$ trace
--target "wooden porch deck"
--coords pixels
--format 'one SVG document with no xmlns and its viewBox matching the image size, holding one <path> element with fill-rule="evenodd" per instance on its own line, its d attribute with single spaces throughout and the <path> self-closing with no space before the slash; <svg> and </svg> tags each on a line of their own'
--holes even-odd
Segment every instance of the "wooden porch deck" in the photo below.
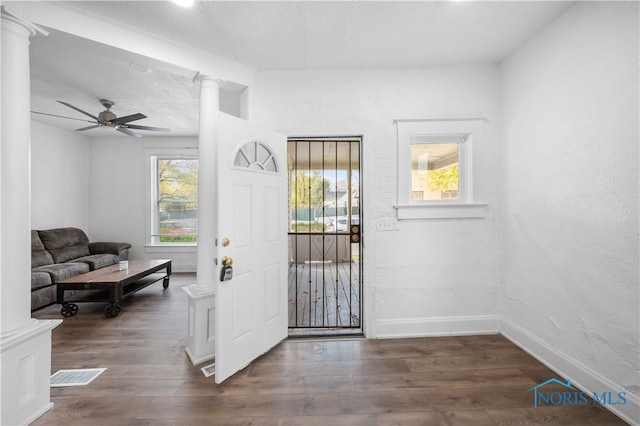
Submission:
<svg viewBox="0 0 640 426">
<path fill-rule="evenodd" d="M 359 328 L 361 324 L 359 262 L 313 262 L 291 265 L 289 271 L 289 328 Z"/>
</svg>

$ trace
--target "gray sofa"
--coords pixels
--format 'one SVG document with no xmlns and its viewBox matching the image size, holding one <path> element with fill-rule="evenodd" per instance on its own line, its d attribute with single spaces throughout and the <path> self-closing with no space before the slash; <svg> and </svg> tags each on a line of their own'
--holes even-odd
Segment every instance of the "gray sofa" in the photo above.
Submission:
<svg viewBox="0 0 640 426">
<path fill-rule="evenodd" d="M 117 263 L 121 260 L 127 260 L 130 244 L 113 242 L 90 242 L 86 234 L 78 228 L 69 227 L 44 230 L 31 230 L 31 258 L 32 262 L 31 279 L 31 311 L 56 303 L 56 283 L 67 278 Z"/>
</svg>

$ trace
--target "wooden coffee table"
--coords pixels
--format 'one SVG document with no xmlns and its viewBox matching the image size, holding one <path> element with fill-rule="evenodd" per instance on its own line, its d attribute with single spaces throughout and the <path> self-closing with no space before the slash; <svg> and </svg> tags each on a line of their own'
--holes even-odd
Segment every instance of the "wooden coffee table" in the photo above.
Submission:
<svg viewBox="0 0 640 426">
<path fill-rule="evenodd" d="M 121 311 L 120 302 L 126 297 L 162 279 L 164 289 L 168 288 L 171 271 L 171 260 L 132 260 L 128 262 L 128 269 L 119 270 L 119 265 L 115 264 L 66 279 L 57 283 L 57 303 L 62 304 L 61 315 L 65 317 L 73 316 L 78 312 L 78 302 L 107 302 L 111 303 L 104 309 L 104 315 L 108 318 L 116 317 Z M 65 292 L 73 290 L 88 290 L 72 295 L 68 301 L 64 300 Z"/>
</svg>

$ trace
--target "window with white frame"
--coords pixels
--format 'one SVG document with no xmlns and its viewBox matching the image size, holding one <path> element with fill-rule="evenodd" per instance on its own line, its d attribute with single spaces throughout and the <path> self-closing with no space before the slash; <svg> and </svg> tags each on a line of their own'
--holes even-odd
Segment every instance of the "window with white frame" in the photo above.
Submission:
<svg viewBox="0 0 640 426">
<path fill-rule="evenodd" d="M 485 205 L 477 202 L 477 195 L 480 184 L 479 166 L 480 158 L 478 152 L 482 145 L 484 119 L 451 120 L 397 120 L 398 138 L 398 190 L 396 207 L 398 219 L 413 219 L 482 217 L 485 213 Z"/>
<path fill-rule="evenodd" d="M 184 152 L 179 151 L 150 155 L 150 216 L 150 223 L 148 234 L 148 240 L 151 245 L 195 245 L 197 240 L 198 194 L 198 158 L 191 149 Z"/>
<path fill-rule="evenodd" d="M 460 176 L 460 145 L 463 141 L 436 138 L 431 140 L 418 138 L 417 142 L 411 144 L 411 185 L 412 201 L 432 201 L 439 200 L 456 201 L 460 199 L 460 191 L 461 185 Z"/>
</svg>

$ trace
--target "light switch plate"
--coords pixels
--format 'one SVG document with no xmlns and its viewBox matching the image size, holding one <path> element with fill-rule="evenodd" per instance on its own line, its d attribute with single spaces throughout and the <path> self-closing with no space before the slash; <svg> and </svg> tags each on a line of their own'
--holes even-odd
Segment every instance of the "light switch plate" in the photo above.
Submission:
<svg viewBox="0 0 640 426">
<path fill-rule="evenodd" d="M 389 231 L 398 230 L 398 222 L 396 218 L 380 218 L 376 220 L 376 229 L 379 231 Z"/>
</svg>

